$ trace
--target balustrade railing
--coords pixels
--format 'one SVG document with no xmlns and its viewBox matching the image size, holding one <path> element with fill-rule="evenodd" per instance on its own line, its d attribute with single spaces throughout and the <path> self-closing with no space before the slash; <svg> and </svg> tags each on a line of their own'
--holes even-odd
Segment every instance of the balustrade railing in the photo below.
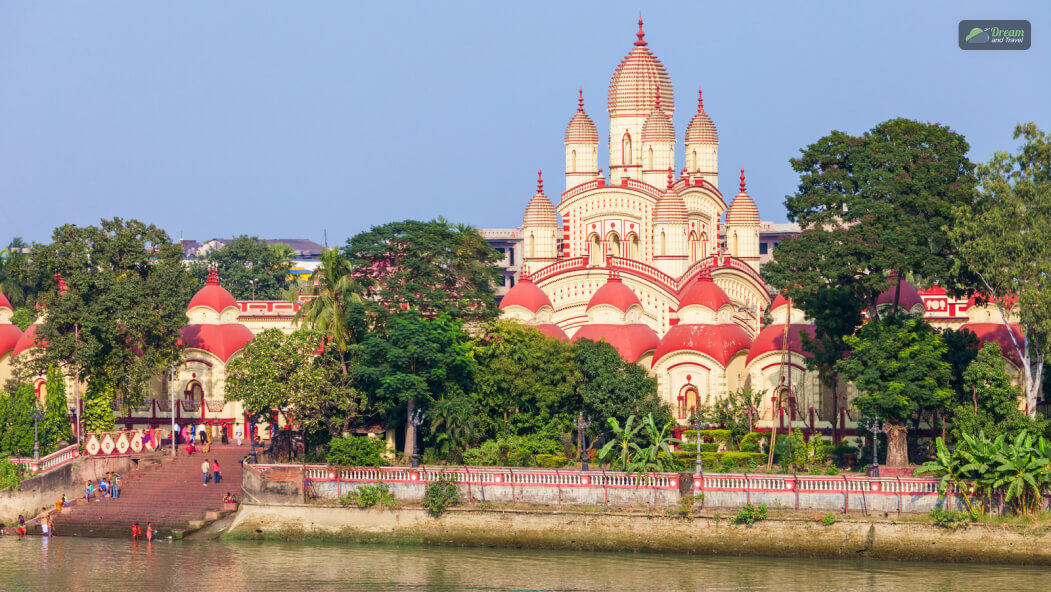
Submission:
<svg viewBox="0 0 1051 592">
<path fill-rule="evenodd" d="M 20 465 L 26 471 L 33 475 L 42 473 L 71 461 L 75 458 L 79 456 L 79 446 L 75 444 L 61 449 L 37 460 L 30 458 L 13 458 L 9 459 L 13 464 Z"/>
</svg>

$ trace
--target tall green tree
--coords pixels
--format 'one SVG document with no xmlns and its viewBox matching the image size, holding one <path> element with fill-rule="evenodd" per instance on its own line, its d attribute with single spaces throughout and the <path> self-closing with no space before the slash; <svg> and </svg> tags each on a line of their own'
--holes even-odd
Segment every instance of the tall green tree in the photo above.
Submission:
<svg viewBox="0 0 1051 592">
<path fill-rule="evenodd" d="M 582 339 L 574 344 L 576 356 L 583 380 L 577 385 L 577 395 L 585 415 L 600 424 L 606 424 L 609 418 L 614 418 L 623 423 L 631 416 L 644 417 L 651 415 L 658 426 L 673 420 L 670 410 L 658 397 L 656 379 L 650 376 L 643 367 L 623 360 L 614 347 L 605 342 L 596 342 L 586 339 Z"/>
<path fill-rule="evenodd" d="M 42 374 L 53 364 L 69 374 L 79 371 L 81 377 L 105 386 L 99 392 L 111 390 L 122 407 L 138 405 L 148 392 L 149 381 L 168 366 L 180 336 L 180 329 L 187 321 L 185 310 L 190 294 L 191 278 L 182 263 L 182 252 L 160 228 L 137 221 L 114 218 L 93 226 L 65 225 L 54 230 L 51 243 L 34 245 L 32 253 L 33 277 L 43 278 L 37 301 L 46 313 L 37 328 L 38 343 L 46 343 L 47 347 L 35 348 L 33 357 L 20 357 L 19 362 L 25 369 Z"/>
<path fill-rule="evenodd" d="M 197 289 L 203 287 L 206 281 L 209 267 L 215 266 L 224 286 L 238 300 L 273 300 L 282 299 L 291 282 L 290 273 L 294 252 L 286 243 L 269 243 L 257 237 L 240 235 L 218 248 L 210 249 L 204 259 L 191 263 L 191 271 L 197 282 Z"/>
<path fill-rule="evenodd" d="M 368 329 L 363 296 L 364 284 L 355 277 L 349 260 L 338 249 L 329 249 L 322 254 L 320 264 L 311 275 L 306 287 L 293 287 L 290 297 L 293 302 L 298 302 L 300 307 L 295 316 L 294 323 L 310 329 L 321 331 L 331 343 L 340 360 L 342 373 L 347 374 L 347 353 L 348 347 L 361 341 Z"/>
<path fill-rule="evenodd" d="M 22 251 L 25 246 L 23 239 L 15 237 L 8 247 L 0 250 L 0 293 L 4 294 L 11 304 L 17 308 L 25 305 L 31 294 L 25 276 L 27 269 L 28 256 Z"/>
<path fill-rule="evenodd" d="M 409 220 L 376 226 L 349 239 L 343 251 L 353 266 L 355 275 L 366 284 L 368 301 L 378 303 L 386 312 L 414 309 L 429 317 L 447 314 L 467 322 L 485 322 L 498 315 L 494 290 L 500 276 L 494 264 L 500 256 L 476 230 L 468 226 L 454 225 L 440 219 L 428 222 Z"/>
<path fill-rule="evenodd" d="M 380 330 L 372 331 L 355 350 L 354 373 L 359 385 L 385 414 L 390 425 L 405 425 L 404 455 L 411 458 L 416 446 L 416 427 L 411 420 L 418 410 L 426 415 L 434 403 L 446 399 L 458 397 L 470 391 L 475 365 L 471 355 L 471 341 L 462 328 L 462 322 L 446 314 L 433 318 L 424 317 L 419 311 L 410 310 L 390 316 Z"/>
<path fill-rule="evenodd" d="M 831 391 L 832 403 L 833 440 L 838 442 L 839 417 L 841 405 L 839 390 L 840 374 L 837 368 L 837 363 L 846 356 L 849 350 L 844 338 L 853 334 L 861 323 L 864 304 L 851 293 L 849 289 L 840 286 L 818 288 L 816 292 L 804 295 L 799 305 L 815 323 L 815 334 L 813 338 L 805 331 L 799 333 L 803 350 L 811 353 L 812 357 L 804 358 L 808 370 L 817 370 L 822 384 Z"/>
<path fill-rule="evenodd" d="M 961 396 L 955 398 L 952 415 L 953 439 L 960 443 L 963 434 L 987 433 L 994 437 L 1001 434 L 1013 438 L 1022 430 L 1036 435 L 1046 431 L 1046 422 L 1033 420 L 1019 410 L 1020 387 L 1014 384 L 1005 367 L 1006 363 L 999 343 L 992 341 L 984 345 L 963 372 L 961 383 Z"/>
<path fill-rule="evenodd" d="M 763 267 L 769 283 L 800 303 L 823 288 L 844 287 L 865 305 L 871 319 L 880 317 L 876 298 L 890 285 L 889 274 L 911 272 L 936 280 L 956 292 L 973 284 L 965 269 L 952 267 L 956 244 L 948 239 L 946 227 L 952 223 L 954 208 L 972 201 L 975 180 L 972 165 L 966 157 L 969 147 L 964 137 L 943 126 L 897 118 L 879 124 L 860 137 L 834 131 L 803 150 L 801 156 L 790 161 L 793 169 L 801 175 L 797 193 L 786 198 L 787 217 L 804 229 L 798 236 L 779 242 L 777 258 Z"/>
<path fill-rule="evenodd" d="M 11 383 L 6 393 L 0 394 L 0 456 L 4 457 L 20 455 L 25 458 L 32 454 L 34 443 L 34 421 L 31 414 L 33 409 L 36 405 L 36 399 L 32 385 L 25 383 Z M 46 452 L 50 443 L 45 429 L 41 434 L 41 450 Z"/>
<path fill-rule="evenodd" d="M 536 330 L 512 321 L 502 320 L 494 323 L 476 340 L 473 355 L 479 366 L 473 388 L 480 398 L 482 420 L 486 435 L 493 437 L 502 432 L 521 434 L 538 431 L 560 414 L 575 415 L 580 409 L 575 389 L 584 379 L 572 344 L 548 337 Z"/>
<path fill-rule="evenodd" d="M 240 401 L 247 414 L 256 419 L 277 412 L 283 414 L 293 403 L 293 396 L 289 386 L 299 366 L 308 363 L 317 348 L 318 342 L 313 342 L 304 334 L 299 334 L 296 345 L 289 345 L 289 338 L 278 329 L 267 329 L 253 338 L 227 365 L 225 397 L 227 401 Z"/>
<path fill-rule="evenodd" d="M 69 418 L 69 402 L 66 395 L 64 376 L 57 366 L 52 365 L 48 369 L 46 380 L 46 408 L 47 418 L 45 424 L 50 442 L 57 442 L 62 441 L 71 442 L 75 439 Z"/>
<path fill-rule="evenodd" d="M 1022 364 L 1024 393 L 1027 413 L 1034 418 L 1045 365 L 1051 350 L 1051 243 L 1048 239 L 1051 234 L 1051 137 L 1030 122 L 1016 127 L 1013 138 L 1025 138 L 1017 154 L 999 152 L 979 168 L 980 189 L 974 200 L 958 207 L 950 235 L 960 252 L 959 267 L 968 269 L 979 277 L 981 289 L 1000 313 L 1000 321 L 1009 328 L 1014 306 L 1023 330 L 1021 340 L 1011 332 L 1013 350 Z"/>
<path fill-rule="evenodd" d="M 944 359 L 947 348 L 943 337 L 923 321 L 904 315 L 893 315 L 882 320 L 867 322 L 855 335 L 844 338 L 853 354 L 837 363 L 837 369 L 854 383 L 860 394 L 855 400 L 855 406 L 868 418 L 879 418 L 885 421 L 888 440 L 887 464 L 891 466 L 904 466 L 908 464 L 907 431 L 910 424 L 915 425 L 923 416 L 947 408 L 952 399 L 951 378 L 951 367 Z"/>
</svg>

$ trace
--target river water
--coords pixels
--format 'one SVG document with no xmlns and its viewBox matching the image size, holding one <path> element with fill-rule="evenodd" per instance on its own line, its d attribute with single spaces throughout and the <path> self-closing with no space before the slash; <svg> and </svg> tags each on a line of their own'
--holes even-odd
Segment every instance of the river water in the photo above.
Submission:
<svg viewBox="0 0 1051 592">
<path fill-rule="evenodd" d="M 723 557 L 389 546 L 316 543 L 162 541 L 153 543 L 69 537 L 20 539 L 0 536 L 0 590 L 179 592 L 216 591 L 265 591 L 317 592 L 333 590 L 545 590 L 778 591 L 952 591 L 1051 590 L 1051 568 L 1005 566 Z"/>
</svg>

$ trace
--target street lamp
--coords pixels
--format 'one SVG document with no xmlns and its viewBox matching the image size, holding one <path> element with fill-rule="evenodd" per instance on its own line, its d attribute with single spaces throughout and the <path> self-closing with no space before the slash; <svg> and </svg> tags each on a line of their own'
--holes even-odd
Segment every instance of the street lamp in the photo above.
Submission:
<svg viewBox="0 0 1051 592">
<path fill-rule="evenodd" d="M 587 454 L 586 436 L 584 430 L 591 425 L 592 421 L 589 417 L 586 421 L 583 415 L 583 411 L 580 410 L 577 423 L 580 445 L 580 455 L 582 466 L 582 471 L 588 471 L 589 469 Z"/>
<path fill-rule="evenodd" d="M 881 426 L 879 422 L 879 418 L 877 415 L 874 420 L 868 420 L 865 422 L 866 428 L 872 435 L 873 441 L 872 452 L 873 456 L 872 465 L 872 477 L 879 477 L 879 470 L 877 450 L 878 439 L 877 438 L 877 434 L 883 431 L 885 424 Z"/>
<path fill-rule="evenodd" d="M 414 469 L 419 466 L 419 428 L 422 424 L 424 419 L 424 415 L 421 409 L 416 408 L 410 418 L 410 422 L 414 426 L 413 435 L 413 452 L 411 460 L 411 465 Z"/>
<path fill-rule="evenodd" d="M 249 280 L 249 282 L 252 287 L 252 296 L 253 296 L 252 300 L 254 301 L 256 296 L 256 285 L 258 281 L 258 279 L 253 279 Z"/>
<path fill-rule="evenodd" d="M 39 460 L 40 456 L 38 432 L 38 422 L 42 417 L 39 408 L 34 405 L 31 414 L 34 420 L 34 460 Z"/>
<path fill-rule="evenodd" d="M 701 454 L 701 414 L 695 406 L 694 410 L 696 439 L 696 451 L 695 470 L 695 474 L 699 475 L 702 473 L 703 469 Z"/>
</svg>

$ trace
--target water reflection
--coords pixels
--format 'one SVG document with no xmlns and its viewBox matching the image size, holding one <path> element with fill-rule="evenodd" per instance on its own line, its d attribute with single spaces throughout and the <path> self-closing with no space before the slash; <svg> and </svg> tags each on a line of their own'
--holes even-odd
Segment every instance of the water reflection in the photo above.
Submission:
<svg viewBox="0 0 1051 592">
<path fill-rule="evenodd" d="M 115 589 L 149 592 L 164 590 L 313 592 L 354 589 L 388 590 L 536 590 L 817 591 L 924 590 L 934 591 L 1051 590 L 1051 570 L 1037 567 L 830 561 L 665 555 L 582 553 L 510 550 L 397 547 L 299 543 L 228 543 L 160 542 L 59 537 L 54 539 L 1 537 L 0 542 L 0 590 L 54 590 L 87 591 Z"/>
</svg>

